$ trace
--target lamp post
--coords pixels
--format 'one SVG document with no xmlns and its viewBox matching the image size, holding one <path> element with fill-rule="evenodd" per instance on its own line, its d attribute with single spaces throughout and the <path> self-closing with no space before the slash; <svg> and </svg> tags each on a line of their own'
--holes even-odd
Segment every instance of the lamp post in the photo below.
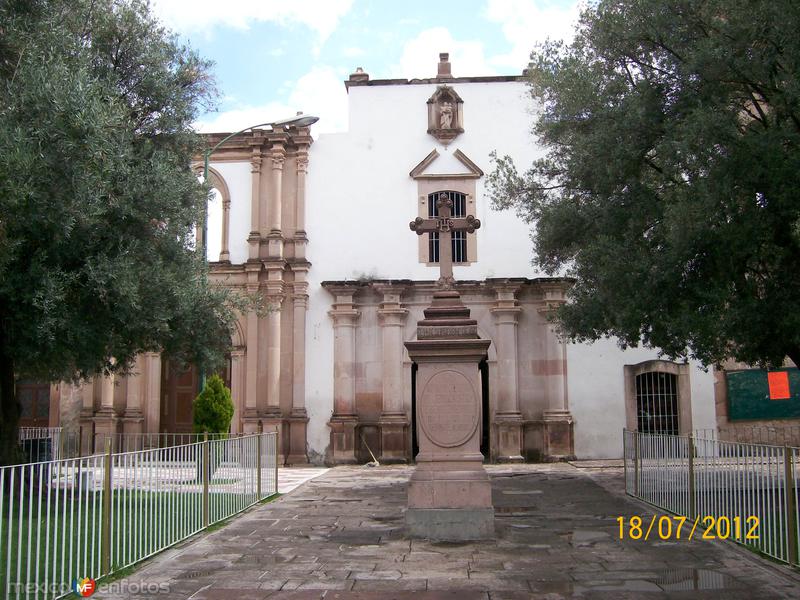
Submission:
<svg viewBox="0 0 800 600">
<path fill-rule="evenodd" d="M 309 126 L 318 121 L 320 117 L 309 115 L 305 115 L 299 112 L 296 116 L 271 122 L 261 123 L 244 128 L 228 135 L 221 140 L 210 149 L 205 152 L 204 157 L 203 183 L 208 182 L 209 166 L 210 156 L 223 144 L 230 139 L 240 134 L 252 129 L 269 126 L 273 129 L 292 126 L 303 127 Z M 203 214 L 202 237 L 199 249 L 204 260 L 207 260 L 206 251 L 207 246 L 206 242 L 207 234 L 207 207 Z M 205 370 L 201 369 L 199 375 L 200 392 L 205 387 Z"/>
</svg>

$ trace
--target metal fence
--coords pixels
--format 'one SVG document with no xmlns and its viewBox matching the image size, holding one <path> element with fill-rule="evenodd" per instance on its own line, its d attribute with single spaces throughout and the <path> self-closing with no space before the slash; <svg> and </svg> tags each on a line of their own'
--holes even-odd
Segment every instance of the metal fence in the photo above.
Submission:
<svg viewBox="0 0 800 600">
<path fill-rule="evenodd" d="M 695 431 L 695 437 L 703 439 L 713 439 L 722 441 L 759 444 L 800 447 L 800 425 L 761 426 L 738 424 L 731 424 L 730 426 L 713 429 L 701 429 Z"/>
<path fill-rule="evenodd" d="M 797 473 L 800 449 L 792 447 L 741 443 L 674 435 L 648 434 L 625 430 L 624 435 L 624 457 L 626 493 L 662 509 L 689 518 L 687 525 L 699 539 L 729 539 L 753 548 L 776 559 L 798 565 L 799 522 Z"/>
<path fill-rule="evenodd" d="M 60 459 L 72 455 L 63 453 L 65 439 L 69 436 L 59 427 L 20 427 L 18 431 L 18 437 L 20 448 L 27 462 L 37 462 Z"/>
<path fill-rule="evenodd" d="M 91 456 L 4 467 L 0 467 L 0 590 L 5 598 L 57 598 L 72 593 L 72 582 L 86 577 L 97 579 L 148 557 L 236 513 L 277 492 L 277 433 L 265 433 L 115 454 L 108 439 L 106 452 Z"/>
<path fill-rule="evenodd" d="M 110 440 L 113 453 L 130 452 L 196 443 L 209 439 L 228 439 L 246 434 L 158 433 L 94 433 L 91 428 L 80 428 L 72 430 L 65 430 L 60 427 L 20 427 L 19 432 L 20 447 L 26 462 L 41 462 L 66 458 L 75 458 L 95 455 L 105 452 L 108 441 Z"/>
</svg>

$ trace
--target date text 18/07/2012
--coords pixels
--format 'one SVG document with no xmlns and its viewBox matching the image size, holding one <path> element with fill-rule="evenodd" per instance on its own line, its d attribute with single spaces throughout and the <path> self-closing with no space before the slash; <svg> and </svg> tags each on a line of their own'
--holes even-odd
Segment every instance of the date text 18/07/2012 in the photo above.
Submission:
<svg viewBox="0 0 800 600">
<path fill-rule="evenodd" d="M 643 518 L 638 516 L 626 517 L 617 517 L 619 528 L 619 539 L 646 540 L 654 539 L 663 540 L 691 540 L 696 538 L 708 540 L 719 539 L 731 539 L 745 541 L 759 539 L 758 531 L 760 523 L 759 517 L 755 516 L 742 517 L 712 516 L 698 516 L 693 520 L 683 516 L 653 515 L 647 523 Z"/>
</svg>

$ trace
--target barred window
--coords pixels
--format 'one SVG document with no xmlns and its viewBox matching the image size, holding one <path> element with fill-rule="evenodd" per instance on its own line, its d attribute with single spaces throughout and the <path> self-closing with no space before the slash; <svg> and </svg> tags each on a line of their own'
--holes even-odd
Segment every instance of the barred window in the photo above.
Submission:
<svg viewBox="0 0 800 600">
<path fill-rule="evenodd" d="M 453 191 L 438 191 L 428 195 L 428 218 L 438 217 L 438 212 L 437 201 L 442 193 L 447 194 L 449 198 L 453 203 L 452 216 L 460 218 L 466 217 L 466 194 Z M 467 231 L 451 232 L 452 242 L 452 255 L 454 264 L 468 262 L 467 249 Z M 432 232 L 427 235 L 429 235 L 429 263 L 439 263 L 439 232 Z"/>
<path fill-rule="evenodd" d="M 637 427 L 640 432 L 674 435 L 679 435 L 678 391 L 677 378 L 675 374 L 655 371 L 649 371 L 636 376 Z"/>
</svg>

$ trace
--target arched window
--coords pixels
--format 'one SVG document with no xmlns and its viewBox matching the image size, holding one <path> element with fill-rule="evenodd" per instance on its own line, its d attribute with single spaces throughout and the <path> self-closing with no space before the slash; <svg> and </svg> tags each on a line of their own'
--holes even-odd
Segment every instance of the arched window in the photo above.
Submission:
<svg viewBox="0 0 800 600">
<path fill-rule="evenodd" d="M 452 217 L 465 217 L 467 213 L 467 194 L 454 191 L 436 191 L 428 195 L 428 218 L 437 217 L 438 213 L 437 201 L 441 194 L 446 194 L 453 203 Z M 463 231 L 452 232 L 452 255 L 454 264 L 469 262 L 467 239 L 467 232 Z M 438 263 L 440 248 L 438 231 L 429 234 L 428 249 L 428 263 Z"/>
<path fill-rule="evenodd" d="M 653 433 L 673 435 L 679 435 L 678 383 L 676 374 L 660 371 L 647 371 L 636 376 L 636 402 L 637 430 L 644 433 Z"/>
</svg>

